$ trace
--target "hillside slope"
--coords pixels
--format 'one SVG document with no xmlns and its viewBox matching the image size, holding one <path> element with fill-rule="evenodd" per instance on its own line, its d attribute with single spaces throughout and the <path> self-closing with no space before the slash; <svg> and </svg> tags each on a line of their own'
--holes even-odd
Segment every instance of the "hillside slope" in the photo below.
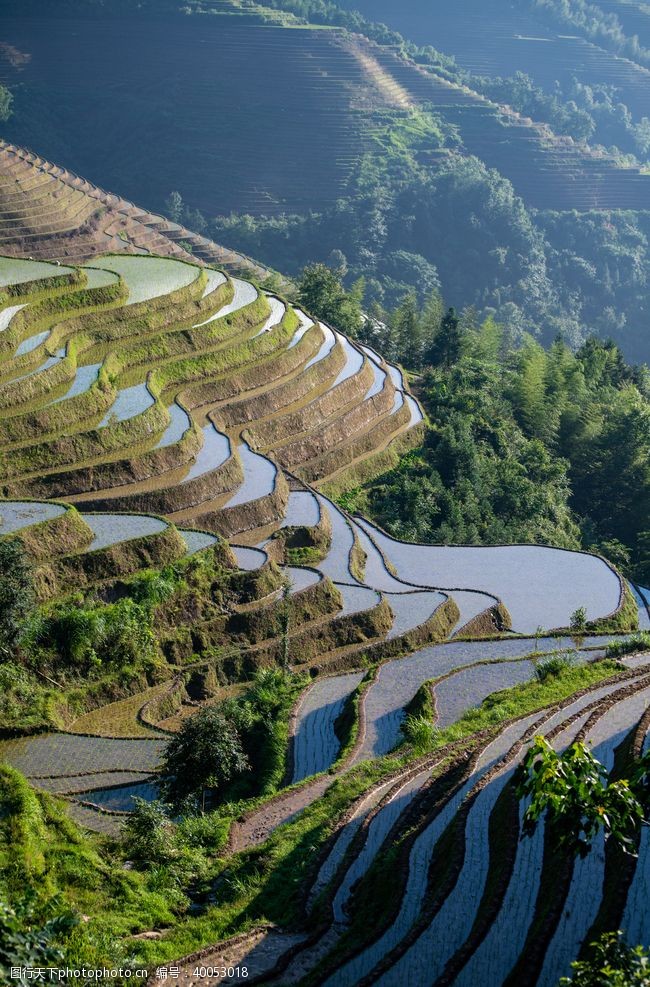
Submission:
<svg viewBox="0 0 650 987">
<path fill-rule="evenodd" d="M 555 136 L 549 129 L 533 125 L 435 74 L 430 79 L 395 58 L 390 48 L 380 48 L 339 28 L 285 27 L 277 23 L 260 23 L 260 15 L 244 13 L 234 2 L 209 6 L 210 15 L 127 17 L 129 28 L 124 36 L 122 20 L 104 16 L 89 18 L 64 10 L 56 17 L 11 15 L 3 25 L 5 43 L 25 57 L 4 53 L 0 81 L 16 89 L 15 115 L 6 126 L 7 136 L 41 152 L 152 208 L 161 209 L 166 196 L 176 188 L 187 203 L 209 215 L 235 212 L 262 215 L 323 209 L 340 197 L 376 126 L 375 113 L 388 107 L 408 111 L 409 105 L 425 104 L 459 132 L 462 149 L 502 172 L 529 205 L 546 209 L 645 208 L 650 178 Z M 96 36 L 113 56 L 103 62 L 92 57 Z M 171 68 L 166 53 L 173 33 L 174 59 Z M 90 122 L 81 132 L 76 126 L 79 118 Z M 158 163 L 153 174 L 148 173 L 152 159 Z"/>
</svg>

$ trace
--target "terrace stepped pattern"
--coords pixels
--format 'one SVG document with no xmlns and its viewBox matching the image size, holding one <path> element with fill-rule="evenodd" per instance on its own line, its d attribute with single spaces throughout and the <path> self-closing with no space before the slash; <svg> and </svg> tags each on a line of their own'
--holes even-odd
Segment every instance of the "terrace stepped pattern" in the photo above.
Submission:
<svg viewBox="0 0 650 987">
<path fill-rule="evenodd" d="M 32 129 L 17 118 L 8 131 L 18 143 L 35 143 L 57 160 L 80 162 L 84 171 L 110 187 L 118 187 L 154 208 L 178 185 L 186 201 L 209 215 L 307 213 L 333 206 L 343 193 L 378 125 L 377 111 L 404 111 L 423 103 L 456 129 L 461 141 L 459 153 L 476 156 L 511 180 L 516 191 L 531 207 L 556 210 L 646 209 L 650 177 L 635 167 L 622 167 L 610 156 L 556 135 L 549 129 L 401 57 L 392 49 L 337 28 L 292 27 L 260 22 L 258 15 L 226 0 L 209 6 L 210 16 L 176 17 L 174 27 L 176 61 L 170 66 L 167 54 L 169 23 L 131 18 L 126 32 L 119 17 L 87 20 L 69 15 L 48 19 L 10 18 L 12 44 L 33 57 L 17 64 L 0 60 L 0 81 L 24 87 L 46 111 Z M 629 104 L 644 116 L 650 87 L 648 71 L 579 39 L 556 39 L 565 77 L 583 60 L 605 65 L 601 77 L 620 83 Z M 170 116 L 155 97 L 162 89 L 173 93 L 183 111 Z M 114 57 L 103 65 L 92 56 L 97 29 Z M 97 123 L 78 146 L 76 122 L 79 116 Z M 539 42 L 527 40 L 524 68 L 536 64 Z M 180 182 L 178 159 L 167 152 L 168 144 L 185 149 Z M 446 158 L 437 146 L 425 158 L 434 167 Z M 152 230 L 182 241 L 186 234 L 152 225 Z M 83 57 L 67 58 L 71 32 Z M 111 136 L 122 129 L 127 116 L 130 130 L 117 142 Z M 493 15 L 488 11 L 485 37 L 492 37 Z M 273 78 L 273 103 L 268 103 L 268 78 Z M 422 41 L 446 50 L 435 36 Z M 371 4 L 367 14 L 375 20 L 379 13 Z M 149 164 L 153 158 L 158 162 L 153 176 Z M 536 37 L 533 27 L 519 33 Z M 264 169 L 258 166 L 263 147 Z M 111 227 L 113 236 L 125 230 Z"/>
<path fill-rule="evenodd" d="M 263 281 L 270 273 L 255 262 L 183 227 L 138 207 L 131 202 L 104 190 L 66 169 L 54 164 L 27 150 L 0 140 L 0 250 L 4 255 L 78 264 L 107 252 L 127 252 L 148 253 L 221 266 L 229 270 L 245 272 Z"/>
<path fill-rule="evenodd" d="M 462 627 L 501 606 L 504 625 L 528 634 L 538 626 L 565 627 L 572 611 L 586 601 L 591 621 L 616 611 L 623 599 L 620 578 L 600 558 L 532 546 L 507 548 L 421 548 L 395 543 L 361 519 L 350 519 L 309 485 L 336 492 L 395 461 L 398 453 L 421 439 L 423 415 L 400 370 L 276 296 L 269 296 L 247 281 L 171 259 L 112 254 L 80 269 L 19 260 L 3 260 L 1 271 L 6 290 L 0 338 L 0 444 L 5 498 L 61 499 L 85 512 L 163 515 L 171 522 L 254 544 L 263 541 L 274 552 L 279 529 L 319 532 L 326 546 L 319 570 L 336 583 L 368 587 L 392 600 L 398 624 L 399 597 L 406 586 L 427 593 L 420 616 L 444 602 L 430 593 L 451 591 Z M 536 601 L 531 603 L 518 577 L 527 570 L 539 572 Z M 372 602 L 357 591 L 356 609 Z"/>
<path fill-rule="evenodd" d="M 363 110 L 387 105 L 353 53 L 347 50 L 345 32 L 306 28 L 298 31 L 259 21 L 226 4 L 223 17 L 217 9 L 208 17 L 175 16 L 171 28 L 169 17 L 151 18 L 105 16 L 94 22 L 74 15 L 22 17 L 19 6 L 6 17 L 6 36 L 16 48 L 32 56 L 17 66 L 0 57 L 0 81 L 22 87 L 35 96 L 29 120 L 16 120 L 9 131 L 18 142 L 38 146 L 55 159 L 77 166 L 108 186 L 122 189 L 138 202 L 157 205 L 179 184 L 178 162 L 183 161 L 182 197 L 208 215 L 237 212 L 272 215 L 287 209 L 304 212 L 330 205 L 340 196 L 349 174 L 366 145 L 365 130 L 373 121 Z M 58 125 L 37 126 L 38 106 L 51 104 Z M 92 54 L 97 30 L 111 58 L 103 62 Z M 88 122 L 82 140 L 72 123 L 81 116 Z M 173 111 L 157 97 L 163 89 L 169 94 Z M 174 59 L 169 58 L 170 29 L 174 38 Z M 183 150 L 181 158 L 169 153 L 170 145 Z M 74 39 L 75 57 L 69 57 L 71 35 Z M 154 159 L 157 168 L 143 168 Z"/>
<path fill-rule="evenodd" d="M 516 192 L 531 206 L 541 209 L 584 211 L 594 209 L 645 209 L 650 188 L 650 176 L 635 167 L 623 168 L 610 155 L 599 153 L 566 137 L 558 137 L 545 125 L 535 123 L 505 106 L 498 106 L 467 87 L 453 83 L 402 58 L 393 51 L 358 37 L 359 49 L 369 53 L 388 77 L 417 104 L 428 104 L 448 123 L 456 127 L 462 142 L 462 152 L 475 156 L 510 180 Z"/>
<path fill-rule="evenodd" d="M 81 268 L 12 259 L 0 262 L 4 306 L 0 311 L 0 445 L 3 503 L 0 535 L 19 533 L 38 564 L 39 591 L 45 600 L 71 587 L 103 582 L 216 545 L 220 536 L 241 544 L 231 562 L 253 572 L 281 563 L 296 598 L 318 598 L 327 618 L 291 628 L 295 663 L 330 675 L 354 666 L 369 652 L 385 658 L 422 647 L 453 634 L 463 637 L 566 627 L 572 612 L 584 604 L 596 630 L 600 619 L 637 606 L 617 573 L 598 557 L 535 546 L 484 548 L 410 546 L 396 542 L 361 518 L 350 518 L 327 497 L 393 465 L 402 451 L 421 441 L 424 417 L 399 368 L 248 281 L 169 258 L 108 254 Z M 392 713 L 366 752 L 371 756 L 384 752 L 398 739 L 401 710 L 426 676 L 431 663 L 425 648 Z M 279 641 L 256 639 L 253 665 L 276 660 Z M 291 565 L 306 553 L 312 569 Z M 530 572 L 537 580 L 534 597 L 527 590 Z M 353 687 L 347 682 L 338 690 L 341 702 Z M 457 653 L 447 671 L 466 662 Z"/>
<path fill-rule="evenodd" d="M 359 9 L 372 20 L 383 22 L 419 45 L 430 44 L 439 51 L 453 56 L 458 65 L 476 75 L 509 77 L 520 71 L 526 73 L 540 86 L 551 92 L 557 79 L 566 88 L 574 77 L 589 85 L 599 82 L 614 87 L 637 120 L 646 115 L 650 93 L 650 73 L 647 68 L 611 52 L 544 19 L 543 11 L 526 10 L 524 4 L 505 4 L 499 0 L 458 0 L 453 4 L 432 4 L 424 0 L 408 0 L 397 7 L 389 0 L 345 0 L 343 6 Z M 608 13 L 615 13 L 629 38 L 636 34 L 644 47 L 650 46 L 650 17 L 645 4 L 616 0 L 595 0 L 596 5 Z"/>
<path fill-rule="evenodd" d="M 438 723 L 448 725 L 495 690 L 532 678 L 536 655 L 570 645 L 568 636 L 534 637 L 539 627 L 560 632 L 576 608 L 586 606 L 592 634 L 580 642 L 583 661 L 601 657 L 608 633 L 650 622 L 650 591 L 630 587 L 600 557 L 537 546 L 470 547 L 406 545 L 338 507 L 331 496 L 389 467 L 422 437 L 424 416 L 400 369 L 251 281 L 168 257 L 120 253 L 99 256 L 81 267 L 10 258 L 0 259 L 0 537 L 19 537 L 35 562 L 38 593 L 44 601 L 86 587 L 100 593 L 139 571 L 208 552 L 233 574 L 240 568 L 244 593 L 224 611 L 194 614 L 186 633 L 160 632 L 172 678 L 85 714 L 60 732 L 0 742 L 0 754 L 40 787 L 68 799 L 73 818 L 92 830 L 115 832 L 137 796 L 154 799 L 164 739 L 198 708 L 188 687 L 191 676 L 218 676 L 217 699 L 238 693 L 257 670 L 284 661 L 315 678 L 293 713 L 292 780 L 297 783 L 231 827 L 230 849 L 256 845 L 329 790 L 340 774 L 387 753 L 398 743 L 405 709 L 421 687 L 433 679 Z M 479 947 L 499 966 L 501 927 L 513 934 L 508 962 L 539 969 L 540 936 L 527 940 L 545 864 L 540 841 L 519 852 L 510 812 L 513 873 L 529 872 L 530 906 L 514 931 L 506 887 L 491 902 L 490 927 L 481 939 L 472 923 L 497 863 L 490 849 L 490 821 L 502 812 L 514 767 L 534 731 L 542 728 L 564 745 L 583 728 L 609 759 L 622 731 L 640 737 L 650 684 L 644 656 L 631 662 L 625 678 L 590 691 L 565 709 L 554 708 L 496 730 L 474 750 L 453 749 L 416 762 L 367 791 L 339 827 L 309 900 L 325 889 L 332 916 L 309 937 L 256 930 L 250 942 L 273 962 L 259 968 L 263 983 L 291 983 L 320 963 L 319 983 L 394 983 L 392 969 L 420 983 L 441 923 L 449 921 L 457 932 L 437 961 L 436 977 L 469 969 Z M 339 950 L 356 889 L 386 844 L 407 830 L 400 909 L 355 956 Z M 570 875 L 557 893 L 557 922 L 545 927 L 549 984 L 564 969 L 601 905 L 596 892 L 581 922 L 556 935 L 564 902 L 581 896 Z M 455 870 L 444 902 L 429 892 L 429 864 L 436 860 L 447 823 L 462 819 L 467 862 Z M 335 727 L 338 715 L 356 697 L 365 727 L 344 759 Z M 644 842 L 638 878 L 628 874 L 632 896 L 642 894 L 647 850 Z M 587 870 L 588 886 L 598 889 L 603 860 L 595 854 Z M 363 673 L 367 657 L 381 664 L 371 681 Z M 432 812 L 441 783 L 446 796 L 441 813 Z M 216 646 L 224 651 L 217 659 L 202 656 Z M 280 621 L 289 613 L 285 648 Z"/>
</svg>

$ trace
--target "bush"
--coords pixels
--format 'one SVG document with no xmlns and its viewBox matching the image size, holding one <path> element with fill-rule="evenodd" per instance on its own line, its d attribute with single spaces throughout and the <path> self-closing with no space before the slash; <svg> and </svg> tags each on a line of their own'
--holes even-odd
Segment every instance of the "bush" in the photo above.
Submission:
<svg viewBox="0 0 650 987">
<path fill-rule="evenodd" d="M 411 744 L 417 753 L 423 753 L 432 748 L 439 734 L 439 732 L 430 720 L 420 714 L 416 716 L 407 716 L 402 725 L 402 733 L 407 743 Z"/>
<path fill-rule="evenodd" d="M 646 632 L 642 632 L 631 637 L 616 641 L 612 641 L 607 645 L 605 654 L 607 658 L 614 659 L 627 654 L 648 650 L 650 650 L 650 633 Z"/>
<path fill-rule="evenodd" d="M 129 676 L 151 669 L 159 658 L 158 647 L 152 626 L 153 620 L 149 606 L 126 597 L 115 604 L 84 606 L 71 601 L 57 605 L 34 622 L 25 645 L 28 655 L 36 662 L 47 656 L 51 658 L 56 669 L 64 672 L 68 670 L 86 675 L 107 666 Z"/>
<path fill-rule="evenodd" d="M 535 664 L 535 673 L 536 677 L 539 682 L 545 682 L 548 678 L 559 676 L 562 672 L 576 664 L 578 660 L 578 654 L 574 651 L 568 651 L 564 652 L 554 652 L 548 656 L 539 660 Z"/>
<path fill-rule="evenodd" d="M 23 622 L 32 609 L 34 602 L 34 593 L 32 571 L 20 539 L 13 538 L 0 541 L 0 659 L 8 657 L 16 645 L 23 629 Z"/>
<path fill-rule="evenodd" d="M 573 974 L 572 978 L 562 978 L 559 984 L 563 987 L 634 987 L 650 987 L 650 954 L 641 946 L 629 948 L 624 941 L 622 933 L 618 931 L 605 933 L 596 941 L 590 944 L 586 960 L 572 963 Z"/>
</svg>

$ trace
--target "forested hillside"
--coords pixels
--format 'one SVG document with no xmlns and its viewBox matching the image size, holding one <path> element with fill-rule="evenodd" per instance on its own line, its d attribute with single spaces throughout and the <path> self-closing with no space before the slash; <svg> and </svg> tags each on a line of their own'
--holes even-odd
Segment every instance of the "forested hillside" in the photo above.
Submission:
<svg viewBox="0 0 650 987">
<path fill-rule="evenodd" d="M 343 261 L 348 282 L 365 278 L 365 303 L 395 304 L 412 288 L 423 296 L 438 283 L 447 301 L 460 309 L 469 305 L 505 324 L 513 338 L 531 333 L 547 346 L 559 333 L 574 348 L 591 334 L 614 339 L 631 361 L 648 360 L 645 298 L 650 274 L 647 154 L 648 126 L 643 115 L 649 69 L 608 49 L 575 83 L 569 71 L 550 69 L 561 81 L 536 76 L 534 59 L 465 66 L 463 55 L 477 39 L 467 35 L 462 52 L 445 48 L 455 37 L 452 11 L 440 25 L 440 37 L 402 36 L 326 0 L 271 0 L 264 6 L 244 0 L 156 4 L 121 2 L 119 6 L 69 0 L 57 6 L 57 18 L 44 20 L 41 0 L 18 4 L 9 0 L 0 67 L 1 78 L 14 100 L 2 134 L 20 144 L 38 144 L 39 151 L 187 226 L 294 276 L 311 261 Z M 515 7 L 493 4 L 521 35 L 515 16 L 533 16 L 524 2 Z M 91 56 L 98 36 L 115 57 L 103 62 Z M 165 56 L 165 37 L 174 32 L 177 55 L 171 65 Z M 399 5 L 408 36 L 410 3 Z M 71 37 L 83 58 L 67 58 Z M 514 77 L 520 67 L 530 68 L 532 77 Z M 272 100 L 267 78 L 281 97 Z M 76 123 L 86 119 L 83 136 Z"/>
</svg>

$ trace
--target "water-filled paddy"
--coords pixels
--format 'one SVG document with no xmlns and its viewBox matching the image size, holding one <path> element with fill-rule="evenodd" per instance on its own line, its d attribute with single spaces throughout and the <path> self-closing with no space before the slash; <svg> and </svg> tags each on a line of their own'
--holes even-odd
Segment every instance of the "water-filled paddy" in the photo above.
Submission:
<svg viewBox="0 0 650 987">
<path fill-rule="evenodd" d="M 203 444 L 182 482 L 194 479 L 220 467 L 231 456 L 231 446 L 229 438 L 218 430 L 211 422 L 203 427 Z"/>
<path fill-rule="evenodd" d="M 291 526 L 314 527 L 320 522 L 321 513 L 319 502 L 315 495 L 308 491 L 292 491 L 289 496 L 285 517 L 282 523 L 282 527 Z"/>
<path fill-rule="evenodd" d="M 363 586 L 340 583 L 335 584 L 341 594 L 343 602 L 343 606 L 340 612 L 341 616 L 363 612 L 372 608 L 378 605 L 381 599 L 380 594 L 374 590 Z"/>
<path fill-rule="evenodd" d="M 129 294 L 125 305 L 138 304 L 173 292 L 194 282 L 199 275 L 199 268 L 171 259 L 133 255 L 111 255 L 100 260 L 102 267 L 121 276 L 127 286 Z"/>
<path fill-rule="evenodd" d="M 246 571 L 255 571 L 265 564 L 267 560 L 266 552 L 261 549 L 242 546 L 236 546 L 232 545 L 231 548 L 235 556 L 239 568 Z"/>
<path fill-rule="evenodd" d="M 154 739 L 139 740 L 104 738 L 52 733 L 9 740 L 0 742 L 0 757 L 30 778 L 55 777 L 121 770 L 148 772 L 155 770 L 159 762 L 165 742 Z"/>
<path fill-rule="evenodd" d="M 44 342 L 50 334 L 51 330 L 49 329 L 38 333 L 22 341 L 17 348 L 14 355 L 17 357 L 31 352 Z"/>
<path fill-rule="evenodd" d="M 319 569 L 326 575 L 335 581 L 344 582 L 350 582 L 354 581 L 349 568 L 350 554 L 354 541 L 352 530 L 342 513 L 330 502 L 319 497 L 321 509 L 325 508 L 329 514 L 332 532 L 331 545 L 327 555 L 319 564 Z"/>
<path fill-rule="evenodd" d="M 76 373 L 75 377 L 66 393 L 60 397 L 51 402 L 53 405 L 79 395 L 88 391 L 92 385 L 97 379 L 101 364 L 92 364 L 86 366 L 78 367 Z"/>
<path fill-rule="evenodd" d="M 271 310 L 270 314 L 262 326 L 255 335 L 259 336 L 269 331 L 281 322 L 286 310 L 285 304 L 279 299 L 274 296 L 266 296 Z"/>
<path fill-rule="evenodd" d="M 24 260 L 6 257 L 0 257 L 0 289 L 10 285 L 50 278 L 72 273 L 73 269 L 69 267 L 37 261 Z"/>
<path fill-rule="evenodd" d="M 568 625 L 573 612 L 582 606 L 586 606 L 588 619 L 606 616 L 618 607 L 621 589 L 618 577 L 601 559 L 582 553 L 531 545 L 480 547 L 433 546 L 413 545 L 394 540 L 360 517 L 357 522 L 370 536 L 393 565 L 398 576 L 422 586 L 453 587 L 478 590 L 498 596 L 511 613 L 513 630 L 522 633 L 531 633 L 539 626 L 549 629 Z"/>
<path fill-rule="evenodd" d="M 271 493 L 274 489 L 277 472 L 277 467 L 268 459 L 252 451 L 246 442 L 241 442 L 237 450 L 239 454 L 244 472 L 244 478 L 243 482 L 225 506 L 230 507 L 253 501 Z"/>
<path fill-rule="evenodd" d="M 168 409 L 171 419 L 170 423 L 155 448 L 164 448 L 177 443 L 191 426 L 191 421 L 188 415 L 175 401 Z"/>
<path fill-rule="evenodd" d="M 202 296 L 204 298 L 213 292 L 220 286 L 226 283 L 226 277 L 222 272 L 207 268 L 205 271 L 207 278 L 206 284 Z"/>
<path fill-rule="evenodd" d="M 420 407 L 416 400 L 409 394 L 405 395 L 407 403 L 411 413 L 410 422 L 410 427 L 422 421 L 424 416 Z"/>
<path fill-rule="evenodd" d="M 373 351 L 366 348 L 364 348 L 369 355 L 370 363 L 373 373 L 373 381 L 365 396 L 366 400 L 373 397 L 383 389 L 387 376 L 386 371 L 383 370 L 377 358 L 373 355 Z"/>
<path fill-rule="evenodd" d="M 343 347 L 345 355 L 345 363 L 331 386 L 334 387 L 360 371 L 363 365 L 364 359 L 363 354 L 357 350 L 347 338 L 336 332 L 337 342 Z"/>
<path fill-rule="evenodd" d="M 408 880 L 405 893 L 402 897 L 397 918 L 387 931 L 365 950 L 348 962 L 325 981 L 326 987 L 355 987 L 364 976 L 372 970 L 376 963 L 400 941 L 416 919 L 423 901 L 430 861 L 434 846 L 452 819 L 462 800 L 474 783 L 496 763 L 535 720 L 536 716 L 531 716 L 504 730 L 481 754 L 470 777 L 432 822 L 415 841 L 410 855 Z M 387 975 L 377 981 L 387 987 L 411 982 L 403 978 L 391 980 L 392 969 Z"/>
<path fill-rule="evenodd" d="M 86 290 L 95 289 L 117 283 L 119 279 L 117 274 L 111 271 L 97 268 L 85 267 L 83 269 L 87 277 L 87 283 L 85 287 Z"/>
<path fill-rule="evenodd" d="M 305 365 L 304 369 L 306 370 L 311 366 L 323 360 L 332 350 L 336 344 L 337 340 L 335 334 L 328 326 L 321 324 L 324 335 L 324 340 L 316 355 L 309 360 Z"/>
<path fill-rule="evenodd" d="M 157 785 L 150 782 L 143 781 L 130 784 L 89 791 L 78 797 L 83 801 L 89 802 L 100 807 L 105 811 L 120 812 L 129 812 L 135 808 L 134 798 L 140 798 L 150 802 L 160 798 L 160 793 Z"/>
<path fill-rule="evenodd" d="M 535 651 L 547 652 L 570 649 L 575 646 L 571 637 L 561 638 L 518 639 L 477 642 L 453 642 L 425 647 L 409 656 L 388 662 L 381 666 L 376 679 L 366 695 L 366 737 L 359 756 L 366 758 L 386 754 L 399 741 L 401 724 L 404 718 L 404 709 L 424 682 L 447 674 L 455 669 L 484 660 L 513 659 L 522 658 Z M 512 685 L 522 680 L 516 662 L 510 666 L 486 665 L 483 677 L 486 694 L 507 687 L 508 669 L 512 670 Z M 583 647 L 603 646 L 613 638 L 589 637 L 582 642 Z M 495 681 L 494 689 L 489 688 L 490 676 Z"/>
<path fill-rule="evenodd" d="M 26 307 L 26 303 L 9 306 L 0 312 L 0 331 L 6 330 L 15 314 Z"/>
<path fill-rule="evenodd" d="M 314 324 L 312 319 L 299 309 L 294 309 L 300 323 L 293 336 L 288 346 L 288 349 L 293 348 L 302 338 L 305 334 Z"/>
<path fill-rule="evenodd" d="M 393 625 L 387 636 L 389 640 L 399 636 L 419 626 L 429 619 L 446 599 L 445 595 L 441 593 L 423 591 L 412 593 L 390 593 L 385 595 L 393 613 Z"/>
<path fill-rule="evenodd" d="M 283 572 L 290 581 L 292 593 L 298 592 L 318 583 L 321 579 L 320 573 L 314 570 L 306 568 L 290 566 L 283 568 Z"/>
<path fill-rule="evenodd" d="M 434 686 L 437 714 L 436 725 L 442 729 L 457 721 L 467 710 L 479 706 L 487 696 L 494 692 L 531 680 L 534 676 L 534 665 L 532 661 L 523 660 L 516 662 L 509 661 L 497 664 L 481 665 L 465 668 Z"/>
<path fill-rule="evenodd" d="M 346 700 L 358 685 L 363 677 L 363 672 L 355 672 L 347 675 L 320 679 L 313 685 L 304 698 L 298 710 L 294 743 L 294 771 L 292 781 L 297 782 L 308 776 L 327 769 L 336 758 L 340 745 L 334 730 L 334 723 L 341 711 Z"/>
<path fill-rule="evenodd" d="M 212 546 L 218 542 L 218 537 L 205 532 L 188 530 L 179 528 L 179 532 L 183 538 L 187 546 L 188 550 L 187 554 L 192 555 L 204 549 Z"/>
<path fill-rule="evenodd" d="M 33 376 L 46 370 L 53 366 L 58 362 L 65 357 L 65 349 L 60 347 L 53 355 L 49 357 L 35 369 L 27 373 L 17 377 L 12 378 L 11 384 L 15 383 Z"/>
<path fill-rule="evenodd" d="M 167 523 L 157 518 L 144 515 L 112 514 L 95 514 L 89 513 L 82 516 L 94 533 L 95 537 L 85 551 L 93 551 L 110 546 L 116 543 L 163 532 L 168 527 Z"/>
<path fill-rule="evenodd" d="M 33 524 L 52 519 L 64 514 L 66 509 L 60 505 L 42 502 L 16 501 L 0 502 L 0 536 L 8 534 Z"/>
<path fill-rule="evenodd" d="M 114 422 L 129 420 L 145 411 L 155 403 L 154 399 L 146 384 L 142 383 L 119 391 L 115 400 L 100 423 L 99 427 L 105 427 Z"/>
</svg>

